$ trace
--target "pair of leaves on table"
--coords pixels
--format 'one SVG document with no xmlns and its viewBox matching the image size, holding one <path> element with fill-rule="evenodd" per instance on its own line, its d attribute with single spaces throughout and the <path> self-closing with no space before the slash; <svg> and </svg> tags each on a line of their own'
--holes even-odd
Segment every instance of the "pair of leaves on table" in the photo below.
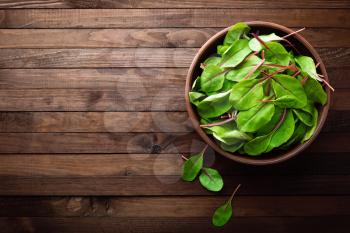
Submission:
<svg viewBox="0 0 350 233">
<path fill-rule="evenodd" d="M 182 169 L 182 179 L 186 181 L 194 181 L 200 172 L 199 179 L 203 187 L 204 187 L 210 191 L 216 192 L 220 191 L 223 187 L 224 183 L 222 178 L 218 171 L 212 168 L 203 168 L 204 158 L 204 153 L 207 147 L 207 145 L 203 151 L 198 154 L 192 156 L 184 162 Z M 238 185 L 234 192 L 230 197 L 227 202 L 226 202 L 221 206 L 216 209 L 213 215 L 212 220 L 213 225 L 218 226 L 223 226 L 229 221 L 232 216 L 232 200 L 240 185 Z"/>
<path fill-rule="evenodd" d="M 207 168 L 203 167 L 204 161 L 204 153 L 207 147 L 207 145 L 204 150 L 198 154 L 192 156 L 183 164 L 182 171 L 182 179 L 186 181 L 194 181 L 200 172 L 199 178 L 201 185 L 210 191 L 218 192 L 219 191 L 223 188 L 224 183 L 222 178 L 218 171 L 212 168 Z"/>
</svg>

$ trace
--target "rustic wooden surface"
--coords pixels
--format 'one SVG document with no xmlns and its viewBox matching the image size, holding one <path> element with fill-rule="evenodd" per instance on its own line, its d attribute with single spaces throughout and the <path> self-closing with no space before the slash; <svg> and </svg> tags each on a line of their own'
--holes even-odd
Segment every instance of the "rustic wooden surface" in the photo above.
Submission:
<svg viewBox="0 0 350 233">
<path fill-rule="evenodd" d="M 210 0 L 177 1 L 125 0 L 22 0 L 16 1 L 0 0 L 0 228 L 3 233 L 29 232 L 33 233 L 52 232 L 62 233 L 133 232 L 230 232 L 248 233 L 321 232 L 343 233 L 349 232 L 350 224 L 350 33 L 350 0 L 344 0 L 274 0 L 270 1 L 254 0 Z M 181 160 L 178 154 L 199 150 L 203 145 L 188 121 L 183 96 L 187 69 L 198 48 L 217 31 L 237 21 L 262 20 L 277 22 L 293 28 L 307 27 L 302 33 L 319 51 L 327 67 L 332 85 L 336 88 L 327 122 L 317 141 L 305 153 L 290 161 L 270 167 L 249 167 L 232 162 L 209 151 L 207 161 L 222 172 L 226 186 L 217 196 L 205 191 L 198 183 L 190 184 L 179 180 Z M 222 229 L 214 229 L 209 221 L 215 208 L 224 201 L 238 183 L 243 185 L 234 203 L 235 218 Z"/>
</svg>

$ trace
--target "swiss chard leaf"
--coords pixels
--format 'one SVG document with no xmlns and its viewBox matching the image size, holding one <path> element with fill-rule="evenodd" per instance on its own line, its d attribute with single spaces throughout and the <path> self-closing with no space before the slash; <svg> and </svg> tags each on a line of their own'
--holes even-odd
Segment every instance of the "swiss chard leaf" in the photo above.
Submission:
<svg viewBox="0 0 350 233">
<path fill-rule="evenodd" d="M 243 35 L 248 33 L 250 30 L 250 28 L 246 23 L 240 22 L 232 26 L 228 31 L 228 32 L 225 37 L 224 41 L 224 45 L 228 45 L 232 44 L 242 37 Z"/>
<path fill-rule="evenodd" d="M 208 58 L 203 62 L 203 64 L 208 65 L 218 65 L 220 63 L 221 59 L 221 58 L 216 56 L 212 56 Z"/>
<path fill-rule="evenodd" d="M 222 88 L 225 78 L 225 71 L 221 68 L 220 67 L 215 65 L 211 64 L 207 65 L 203 71 L 200 80 L 201 91 L 202 90 L 207 93 L 219 90 Z"/>
<path fill-rule="evenodd" d="M 206 97 L 206 95 L 202 93 L 193 91 L 192 91 L 188 93 L 190 94 L 189 95 L 190 101 L 191 103 L 197 106 L 200 102 L 202 100 Z"/>
<path fill-rule="evenodd" d="M 291 60 L 291 57 L 287 50 L 279 43 L 277 42 L 267 42 L 266 45 L 268 46 L 268 50 L 267 48 L 263 48 L 265 52 L 265 57 L 267 61 L 274 64 L 278 64 L 284 66 L 290 65 L 289 64 Z"/>
<path fill-rule="evenodd" d="M 255 56 L 252 56 L 245 62 L 234 69 L 226 73 L 226 79 L 239 82 L 246 78 L 251 71 L 262 61 L 259 57 L 254 55 Z M 257 77 L 260 74 L 261 70 L 262 69 L 257 69 L 259 70 L 254 71 L 250 77 L 247 79 L 253 79 Z"/>
<path fill-rule="evenodd" d="M 327 95 L 322 86 L 317 80 L 313 79 L 307 79 L 304 85 L 304 89 L 308 99 L 314 102 L 324 105 L 327 103 Z"/>
<path fill-rule="evenodd" d="M 272 103 L 265 102 L 261 102 L 255 106 L 245 111 L 240 111 L 237 116 L 237 125 L 239 129 L 240 130 L 244 132 L 254 132 L 258 130 L 269 122 L 274 114 L 275 108 L 274 104 Z"/>
<path fill-rule="evenodd" d="M 292 145 L 297 143 L 301 141 L 305 134 L 307 130 L 307 128 L 303 123 L 299 121 L 296 125 L 293 134 L 289 140 L 280 148 L 285 149 L 287 149 Z"/>
<path fill-rule="evenodd" d="M 298 119 L 306 125 L 311 127 L 313 123 L 313 105 L 310 103 L 309 103 L 302 109 L 294 109 L 292 110 L 295 115 L 296 115 Z"/>
<path fill-rule="evenodd" d="M 188 160 L 184 162 L 182 169 L 182 179 L 186 181 L 193 181 L 197 176 L 201 170 L 203 166 L 203 156 L 204 152 L 201 152 L 201 153 L 191 156 Z"/>
<path fill-rule="evenodd" d="M 310 77 L 316 80 L 321 81 L 322 81 L 317 74 L 316 67 L 316 66 L 313 59 L 311 57 L 305 56 L 297 56 L 299 57 L 295 57 L 295 61 L 302 71 L 308 75 Z"/>
<path fill-rule="evenodd" d="M 315 131 L 317 127 L 318 119 L 318 111 L 314 106 L 313 111 L 313 119 L 312 126 L 308 128 L 302 140 L 302 144 L 303 143 L 311 138 Z"/>
<path fill-rule="evenodd" d="M 303 88 L 300 82 L 295 78 L 288 75 L 280 74 L 276 75 L 274 75 L 272 81 L 272 85 L 274 92 L 276 96 L 275 104 L 283 108 L 303 108 L 307 103 L 307 97 Z"/>
<path fill-rule="evenodd" d="M 222 59 L 219 65 L 224 68 L 233 68 L 240 64 L 252 51 L 249 47 L 248 45 L 249 41 L 246 39 L 240 39 L 233 43 L 225 52 L 222 57 Z"/>
<path fill-rule="evenodd" d="M 203 168 L 199 177 L 199 178 L 201 185 L 210 191 L 216 192 L 220 191 L 223 187 L 224 185 L 223 180 L 221 176 L 218 171 L 212 168 Z"/>
<path fill-rule="evenodd" d="M 257 79 L 254 79 L 250 80 L 244 80 L 240 82 L 233 86 L 230 96 L 230 102 L 235 109 L 240 110 L 247 110 L 255 106 L 259 103 L 258 100 L 261 100 L 264 96 L 263 87 L 263 83 L 261 80 Z"/>
<path fill-rule="evenodd" d="M 212 118 L 220 116 L 231 109 L 233 107 L 232 106 L 229 102 L 230 91 L 225 92 L 212 95 L 206 98 L 200 102 L 197 106 L 199 115 L 203 118 Z"/>
<path fill-rule="evenodd" d="M 259 35 L 259 37 L 263 42 L 278 41 L 283 40 L 282 38 L 278 36 L 274 33 L 272 33 L 268 35 Z M 249 46 L 251 50 L 256 51 L 260 51 L 263 47 L 263 46 L 256 38 L 252 38 L 249 42 Z"/>
</svg>

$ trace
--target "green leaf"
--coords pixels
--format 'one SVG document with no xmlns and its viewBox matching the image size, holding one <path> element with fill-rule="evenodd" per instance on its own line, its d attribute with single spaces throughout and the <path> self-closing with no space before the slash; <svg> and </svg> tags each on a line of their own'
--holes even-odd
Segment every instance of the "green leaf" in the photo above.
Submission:
<svg viewBox="0 0 350 233">
<path fill-rule="evenodd" d="M 225 79 L 225 80 L 222 87 L 219 91 L 221 92 L 225 92 L 231 90 L 233 86 L 237 84 L 238 83 L 230 80 Z"/>
<path fill-rule="evenodd" d="M 284 110 L 281 108 L 277 106 L 275 106 L 275 109 L 274 114 L 270 121 L 262 127 L 257 131 L 256 135 L 259 136 L 265 135 L 269 133 L 273 130 L 280 120 Z"/>
<path fill-rule="evenodd" d="M 200 89 L 200 77 L 201 76 L 197 77 L 194 81 L 192 85 L 192 91 L 199 91 Z"/>
<path fill-rule="evenodd" d="M 247 39 L 240 39 L 233 43 L 223 55 L 222 59 L 220 63 L 220 66 L 224 68 L 231 68 L 235 67 L 241 63 L 251 52 L 251 50 L 248 45 L 248 43 L 249 43 Z"/>
<path fill-rule="evenodd" d="M 298 119 L 306 125 L 308 126 L 312 126 L 313 122 L 313 105 L 310 103 L 309 103 L 302 109 L 294 109 L 292 110 L 295 115 L 296 115 Z"/>
<path fill-rule="evenodd" d="M 234 196 L 238 189 L 239 189 L 240 185 L 238 185 L 232 194 L 227 202 L 216 209 L 213 215 L 212 220 L 212 224 L 215 226 L 220 227 L 224 225 L 231 219 L 232 215 L 232 200 Z"/>
<path fill-rule="evenodd" d="M 261 136 L 259 136 L 246 143 L 244 146 L 244 151 L 248 154 L 253 156 L 262 154 L 263 153 L 266 151 L 271 140 L 273 134 L 271 133 L 269 133 L 269 134 Z"/>
<path fill-rule="evenodd" d="M 218 45 L 217 48 L 217 53 L 222 56 L 230 47 L 230 45 Z"/>
<path fill-rule="evenodd" d="M 291 145 L 296 144 L 296 143 L 301 141 L 305 134 L 307 130 L 307 128 L 303 123 L 299 121 L 296 125 L 295 129 L 292 136 L 281 148 L 284 149 L 288 149 Z"/>
<path fill-rule="evenodd" d="M 304 89 L 308 99 L 314 102 L 319 103 L 323 105 L 325 105 L 327 101 L 327 95 L 322 86 L 317 80 L 313 79 L 309 79 L 305 82 L 304 87 Z"/>
<path fill-rule="evenodd" d="M 234 143 L 229 145 L 223 142 L 219 142 L 221 143 L 219 144 L 222 149 L 226 151 L 231 152 L 233 153 L 237 151 L 241 148 L 242 148 L 242 147 L 246 141 L 240 140 L 238 140 Z"/>
<path fill-rule="evenodd" d="M 199 178 L 201 185 L 210 191 L 216 192 L 220 191 L 223 187 L 224 184 L 221 176 L 217 170 L 210 168 L 203 168 Z"/>
<path fill-rule="evenodd" d="M 262 61 L 259 57 L 254 55 L 255 56 L 252 56 L 245 62 L 234 69 L 225 74 L 226 79 L 239 82 L 246 78 L 249 73 Z M 257 77 L 260 74 L 261 70 L 262 69 L 257 69 L 249 78 L 249 79 L 253 79 Z"/>
<path fill-rule="evenodd" d="M 242 35 L 246 34 L 250 31 L 250 27 L 247 24 L 243 22 L 239 22 L 232 26 L 231 27 L 228 31 L 228 32 L 225 37 L 224 41 L 224 45 L 229 45 L 235 42 L 239 39 L 240 39 Z"/>
<path fill-rule="evenodd" d="M 232 106 L 229 102 L 230 91 L 212 95 L 206 98 L 200 102 L 197 106 L 198 112 L 201 117 L 207 119 L 220 116 L 228 111 L 232 108 Z"/>
<path fill-rule="evenodd" d="M 239 129 L 240 130 L 244 132 L 254 132 L 258 130 L 269 122 L 274 114 L 275 108 L 274 104 L 272 103 L 261 102 L 255 106 L 248 110 L 239 112 L 237 116 L 237 125 Z"/>
<path fill-rule="evenodd" d="M 230 97 L 230 102 L 235 109 L 240 110 L 247 110 L 255 106 L 260 102 L 257 101 L 263 99 L 264 95 L 263 88 L 263 83 L 261 80 L 255 79 L 251 79 L 253 80 L 244 80 L 240 82 L 233 86 Z"/>
<path fill-rule="evenodd" d="M 225 74 L 223 69 L 218 66 L 210 64 L 205 67 L 201 76 L 200 81 L 201 90 L 202 90 L 207 93 L 219 90 L 222 88 L 225 78 Z"/>
<path fill-rule="evenodd" d="M 218 65 L 220 63 L 221 59 L 221 57 L 213 56 L 212 56 L 208 58 L 203 62 L 203 64 L 210 65 Z"/>
<path fill-rule="evenodd" d="M 295 78 L 288 75 L 280 74 L 276 75 L 274 75 L 272 81 L 272 86 L 276 96 L 275 104 L 283 108 L 303 108 L 307 103 L 307 97 L 303 88 L 300 82 Z"/>
<path fill-rule="evenodd" d="M 285 66 L 289 65 L 290 61 L 291 61 L 291 57 L 290 55 L 284 47 L 280 43 L 276 42 L 267 42 L 266 44 L 269 48 L 270 49 L 264 48 L 266 61 L 271 62 L 269 63 L 277 64 Z"/>
<path fill-rule="evenodd" d="M 309 127 L 302 140 L 302 144 L 303 143 L 310 139 L 314 133 L 317 127 L 318 119 L 318 111 L 314 106 L 313 111 L 313 118 L 312 127 Z"/>
<path fill-rule="evenodd" d="M 268 152 L 275 148 L 279 147 L 280 146 L 289 140 L 293 134 L 295 126 L 293 115 L 294 114 L 290 111 L 288 111 L 285 116 L 285 118 L 281 124 L 272 134 L 272 136 L 268 146 L 265 152 Z"/>
<path fill-rule="evenodd" d="M 200 153 L 192 156 L 186 161 L 184 163 L 182 169 L 182 179 L 186 181 L 193 181 L 201 170 L 203 166 L 203 157 L 204 151 Z"/>
<path fill-rule="evenodd" d="M 203 94 L 203 93 L 191 91 L 190 93 L 189 91 L 189 95 L 190 101 L 191 103 L 197 106 L 200 102 L 202 100 L 207 96 Z"/>
<path fill-rule="evenodd" d="M 313 59 L 311 57 L 305 56 L 297 56 L 299 57 L 295 57 L 295 61 L 303 72 L 305 73 L 310 77 L 316 80 L 321 81 L 323 80 L 317 75 L 316 66 Z"/>
<path fill-rule="evenodd" d="M 267 42 L 274 41 L 278 41 L 282 40 L 282 38 L 278 36 L 274 33 L 272 33 L 268 35 L 259 35 L 259 37 L 262 41 Z M 263 46 L 256 38 L 252 38 L 249 42 L 249 46 L 251 50 L 256 51 L 260 51 L 263 47 Z"/>
</svg>

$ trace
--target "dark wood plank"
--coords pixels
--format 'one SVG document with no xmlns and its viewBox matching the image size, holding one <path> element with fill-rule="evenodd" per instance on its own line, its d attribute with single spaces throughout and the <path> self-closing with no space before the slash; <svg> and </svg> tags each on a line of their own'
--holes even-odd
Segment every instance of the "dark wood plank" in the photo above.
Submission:
<svg viewBox="0 0 350 233">
<path fill-rule="evenodd" d="M 77 196 L 86 195 L 91 195 L 95 196 L 106 195 L 131 196 L 176 195 L 230 195 L 235 187 L 240 183 L 242 186 L 238 195 L 252 195 L 256 196 L 265 195 L 350 195 L 350 190 L 349 175 L 300 175 L 286 176 L 266 175 L 254 176 L 249 175 L 245 176 L 224 176 L 225 186 L 220 193 L 215 193 L 207 191 L 197 182 L 183 182 L 179 176 L 132 176 L 86 177 L 71 177 L 67 178 L 39 177 L 32 178 L 24 177 L 12 178 L 4 177 L 0 177 L 0 195 L 42 196 L 46 196 L 50 195 L 54 196 L 71 195 Z"/>
<path fill-rule="evenodd" d="M 181 169 L 183 162 L 179 154 L 93 154 L 7 154 L 0 155 L 0 176 L 9 178 L 18 177 L 25 177 L 29 178 L 38 177 L 90 177 L 127 176 L 150 176 L 157 175 L 168 176 L 172 175 L 177 176 L 181 176 Z M 321 175 L 343 175 L 350 174 L 350 159 L 347 153 L 312 153 L 304 152 L 296 158 L 290 161 L 280 164 L 268 167 L 249 167 L 236 163 L 210 151 L 205 156 L 205 166 L 212 166 L 220 171 L 221 175 L 274 175 L 278 176 L 283 175 Z"/>
<path fill-rule="evenodd" d="M 140 132 L 192 132 L 193 129 L 189 119 L 187 113 L 183 112 L 0 112 L 0 132 Z M 344 112 L 338 112 L 335 117 L 332 126 L 335 126 L 333 130 L 346 127 L 350 128 L 347 124 L 347 117 L 350 113 Z"/>
<path fill-rule="evenodd" d="M 0 153 L 179 153 L 198 152 L 203 148 L 203 144 L 196 133 L 0 133 Z M 322 133 L 318 138 L 308 149 L 309 152 L 350 152 L 350 147 L 348 141 L 350 137 L 348 133 Z"/>
<path fill-rule="evenodd" d="M 141 88 L 135 88 L 129 87 L 123 88 L 116 88 L 115 90 L 101 91 L 69 89 L 39 89 L 11 90 L 1 90 L 0 93 L 0 111 L 185 111 L 185 104 L 183 87 L 173 88 L 169 87 L 165 87 L 161 89 L 154 88 L 146 89 L 141 86 Z M 333 93 L 331 109 L 345 111 L 350 110 L 349 89 L 340 89 Z M 141 89 L 141 93 L 137 91 Z"/>
<path fill-rule="evenodd" d="M 176 218 L 180 216 L 184 218 L 199 217 L 207 217 L 209 220 L 213 213 L 213 210 L 226 201 L 228 197 L 54 197 L 50 198 L 46 197 L 0 197 L 0 217 L 71 217 L 108 217 L 143 218 L 150 217 L 154 218 L 167 217 Z M 268 196 L 264 197 L 260 196 L 241 196 L 234 199 L 234 209 L 235 217 L 289 217 L 302 216 L 306 217 L 311 216 L 349 216 L 350 196 L 329 197 L 321 196 L 300 196 L 296 197 L 276 196 L 272 197 Z M 198 203 L 195 208 L 190 208 L 194 203 Z"/>
<path fill-rule="evenodd" d="M 115 90 L 119 88 L 122 92 L 126 88 L 138 89 L 138 93 L 152 92 L 152 88 L 159 90 L 165 87 L 177 89 L 184 88 L 188 69 L 186 68 L 102 68 L 100 69 L 0 69 L 0 89 L 8 90 L 29 89 L 77 89 L 100 90 Z M 350 68 L 343 67 L 341 68 L 328 68 L 327 71 L 332 85 L 336 90 L 341 89 L 350 88 L 350 79 L 346 76 L 350 72 Z"/>
<path fill-rule="evenodd" d="M 54 132 L 88 132 L 92 133 L 97 132 L 182 132 L 186 133 L 194 130 L 186 112 L 0 112 L 0 132 Z M 341 132 L 350 130 L 350 111 L 342 111 L 330 110 L 323 132 Z"/>
<path fill-rule="evenodd" d="M 223 28 L 158 28 L 156 29 L 77 29 L 79 30 L 66 29 L 0 29 L 0 48 L 99 48 L 112 47 L 116 48 L 129 47 L 200 47 L 212 36 Z M 338 28 L 308 28 L 303 32 L 300 33 L 315 47 L 350 47 L 350 30 Z"/>
<path fill-rule="evenodd" d="M 91 49 L 0 49 L 0 68 L 97 68 L 130 67 L 135 67 L 139 68 L 144 67 L 189 67 L 198 50 L 197 48 L 99 48 Z M 319 48 L 318 50 L 326 66 L 330 68 L 341 68 L 345 67 L 349 68 L 350 60 L 350 48 Z"/>
<path fill-rule="evenodd" d="M 235 219 L 222 228 L 216 228 L 212 226 L 210 218 L 153 218 L 149 217 L 145 218 L 116 218 L 100 217 L 96 218 L 92 217 L 80 218 L 47 218 L 43 217 L 35 218 L 0 218 L 0 227 L 4 233 L 32 232 L 35 233 L 45 232 L 58 233 L 91 233 L 102 232 L 107 233 L 122 232 L 162 233 L 164 232 L 173 233 L 181 232 L 185 233 L 202 232 L 237 232 L 244 233 L 261 232 L 261 228 L 270 233 L 305 232 L 321 232 L 344 233 L 344 229 L 348 229 L 350 225 L 348 220 L 348 216 L 341 217 L 337 216 L 329 216 L 325 217 L 292 217 L 288 218 L 280 217 L 260 217 L 238 218 Z"/>
<path fill-rule="evenodd" d="M 216 228 L 211 225 L 210 218 L 140 218 L 105 218 L 101 217 L 97 218 L 90 217 L 84 218 L 14 218 L 0 218 L 0 226 L 4 233 L 32 232 L 35 233 L 44 232 L 59 233 L 63 232 L 68 233 L 94 233 L 98 232 L 113 233 L 117 230 L 122 233 L 131 231 L 134 232 L 152 233 L 169 232 L 169 233 L 178 232 L 190 233 L 195 232 L 240 232 L 244 233 L 259 232 L 263 229 L 271 233 L 301 232 L 300 230 L 308 232 L 314 231 L 321 232 L 344 233 L 344 229 L 348 229 L 350 224 L 347 217 L 328 216 L 326 217 L 294 217 L 290 218 L 276 217 L 271 217 L 267 218 L 261 217 L 237 218 L 229 223 L 223 228 Z"/>
<path fill-rule="evenodd" d="M 252 0 L 239 0 L 233 2 L 229 0 L 213 0 L 209 1 L 201 0 L 188 0 L 179 2 L 175 0 L 165 0 L 157 2 L 151 0 L 115 1 L 105 0 L 81 1 L 59 0 L 38 0 L 34 1 L 30 0 L 19 0 L 15 1 L 5 0 L 0 0 L 0 8 L 108 8 L 182 8 L 255 8 L 350 8 L 348 1 L 344 0 L 326 1 L 328 0 L 311 0 L 303 1 L 299 0 L 295 1 L 281 0 L 266 1 Z"/>
<path fill-rule="evenodd" d="M 91 9 L 78 10 L 68 9 L 24 9 L 20 10 L 0 10 L 0 28 L 144 28 L 175 27 L 226 27 L 238 21 L 246 21 L 259 20 L 275 22 L 292 27 L 334 27 L 347 28 L 350 24 L 350 20 L 349 11 L 345 9 L 334 9 L 331 14 L 329 9 L 103 9 L 99 10 Z M 327 20 L 324 18 L 327 14 Z"/>
</svg>

